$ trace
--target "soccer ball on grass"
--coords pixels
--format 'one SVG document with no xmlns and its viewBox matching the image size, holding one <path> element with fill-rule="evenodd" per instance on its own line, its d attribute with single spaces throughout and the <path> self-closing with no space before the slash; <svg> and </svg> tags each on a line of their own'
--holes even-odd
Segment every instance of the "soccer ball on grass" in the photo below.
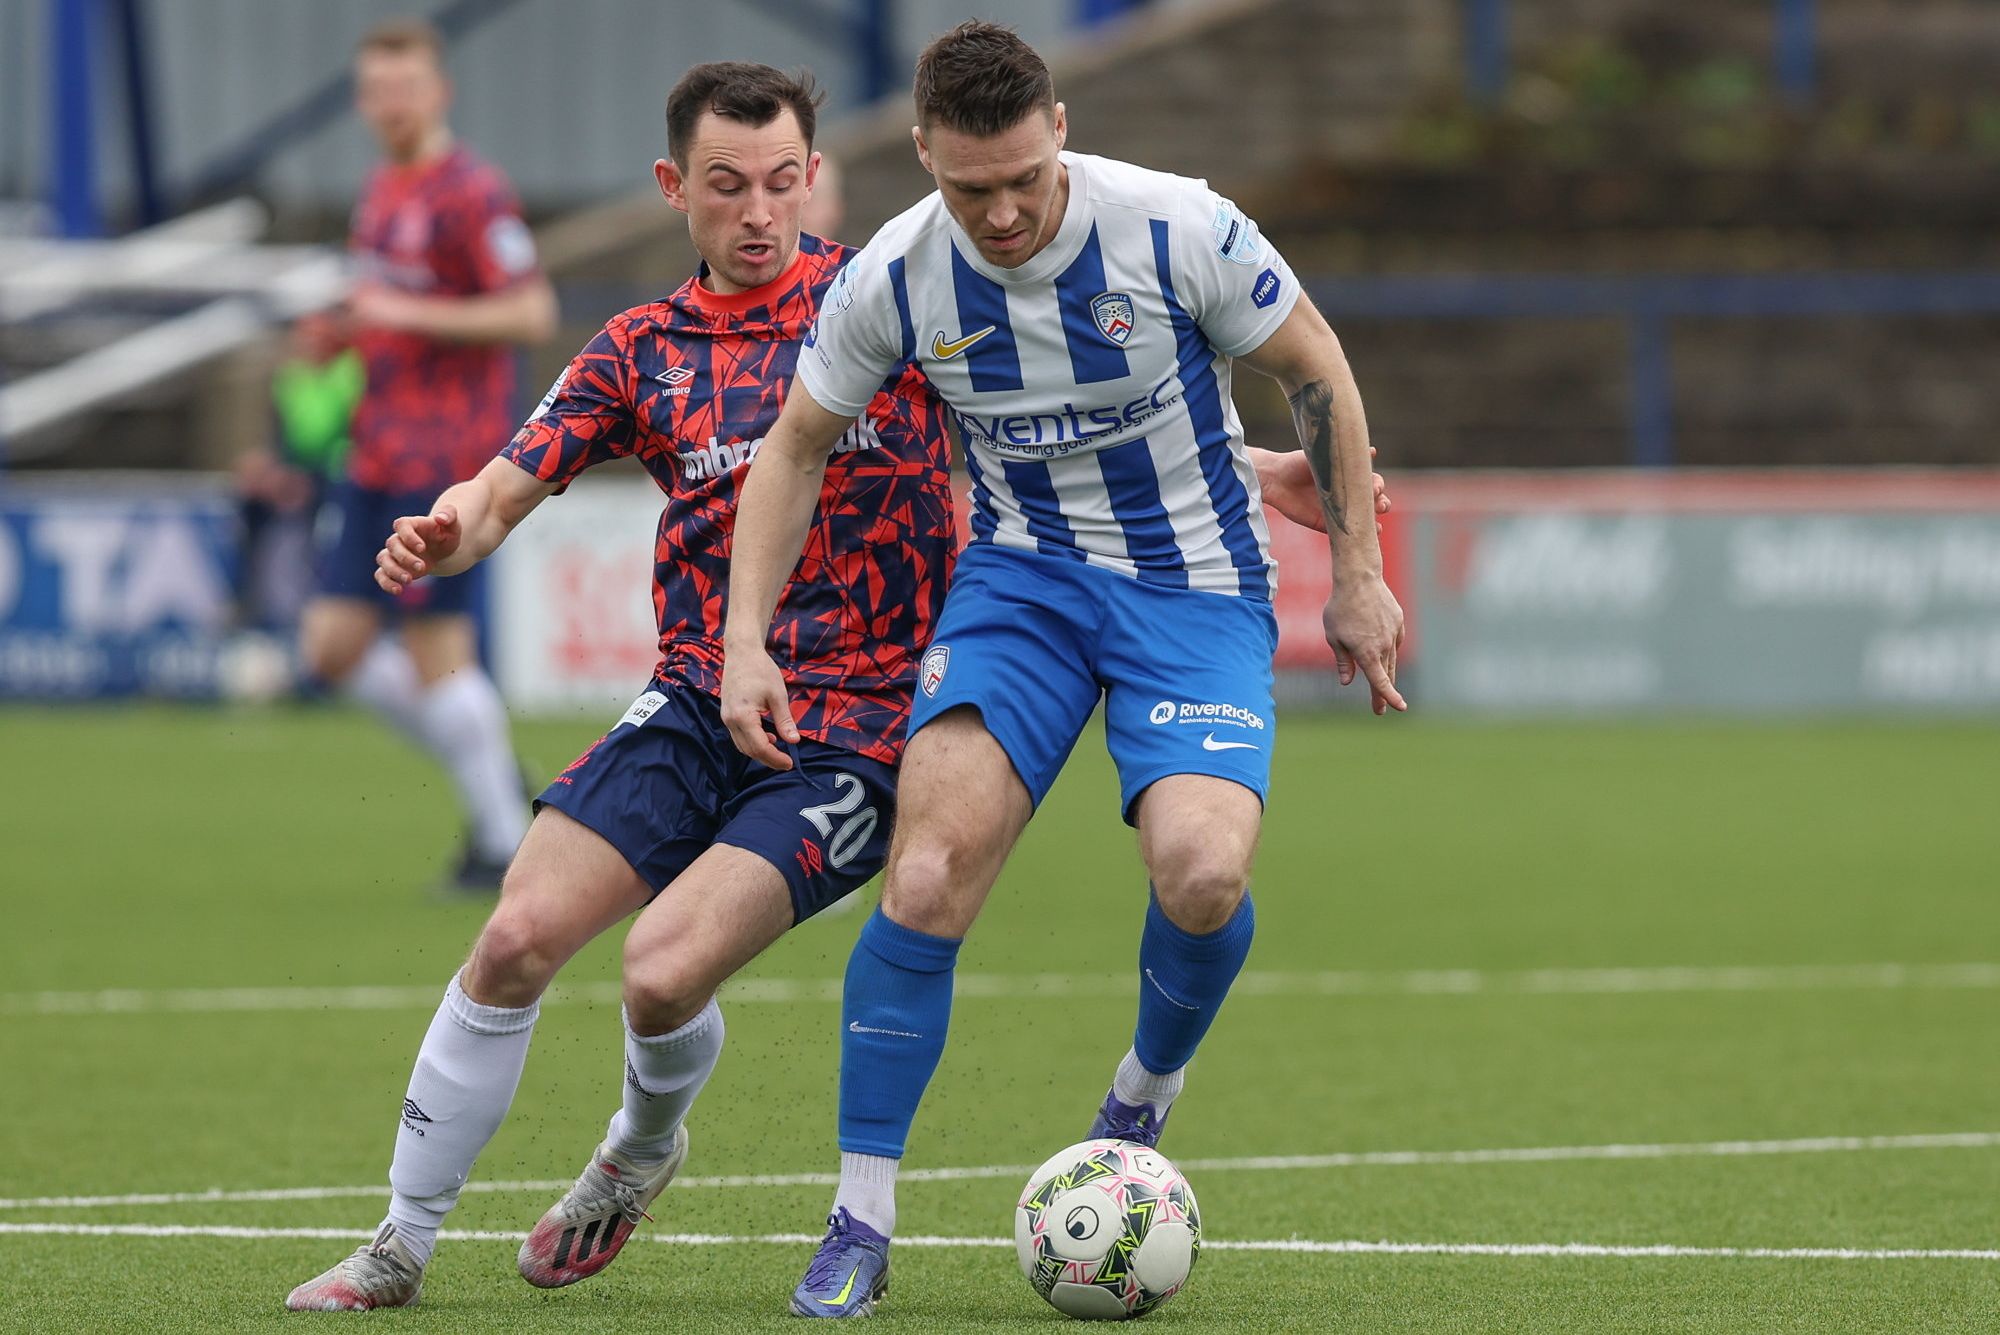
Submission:
<svg viewBox="0 0 2000 1335">
<path fill-rule="evenodd" d="M 1019 1199 L 1015 1219 L 1016 1253 L 1025 1278 L 1046 1301 L 1069 1316 L 1088 1319 L 1122 1319 L 1144 1315 L 1170 1300 L 1184 1286 L 1201 1248 L 1200 1221 L 1193 1189 L 1176 1167 L 1157 1151 L 1128 1141 L 1101 1139 L 1076 1144 L 1054 1155 L 1032 1174 Z"/>
</svg>

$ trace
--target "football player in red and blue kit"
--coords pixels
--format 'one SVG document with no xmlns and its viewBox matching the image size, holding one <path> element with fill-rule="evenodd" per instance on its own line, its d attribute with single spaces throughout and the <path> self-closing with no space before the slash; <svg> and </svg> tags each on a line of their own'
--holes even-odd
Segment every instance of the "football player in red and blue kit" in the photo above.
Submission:
<svg viewBox="0 0 2000 1335">
<path fill-rule="evenodd" d="M 626 941 L 623 1104 L 574 1189 L 546 1215 L 521 1250 L 523 1275 L 544 1287 L 570 1283 L 607 1265 L 688 1153 L 683 1117 L 720 1054 L 724 1025 L 713 996 L 720 983 L 790 927 L 868 880 L 882 865 L 892 816 L 893 772 L 912 699 L 917 655 L 940 605 L 955 547 L 947 436 L 937 401 L 912 367 L 892 375 L 827 475 L 811 545 L 785 597 L 773 648 L 803 694 L 794 769 L 781 774 L 746 760 L 731 746 L 716 707 L 726 571 L 737 484 L 763 433 L 776 418 L 803 338 L 849 250 L 798 232 L 818 158 L 810 149 L 819 95 L 810 82 L 764 66 L 728 63 L 693 68 L 669 95 L 669 158 L 654 165 L 663 196 L 688 219 L 704 267 L 668 299 L 619 314 L 582 350 L 504 451 L 473 477 L 406 511 L 379 557 L 381 585 L 401 596 L 482 561 L 533 508 L 595 463 L 636 456 L 667 496 L 657 532 L 654 590 L 662 660 L 625 716 L 546 788 L 492 914 L 425 1036 L 404 1102 L 391 1172 L 392 1202 L 377 1239 L 289 1296 L 293 1309 L 358 1309 L 414 1303 L 440 1224 L 505 1113 L 519 1079 L 542 992 L 569 957 L 605 929 L 642 909 Z"/>
<path fill-rule="evenodd" d="M 318 523 L 317 594 L 302 616 L 301 655 L 313 676 L 344 688 L 434 758 L 450 774 L 465 812 L 469 835 L 449 886 L 491 893 L 526 829 L 527 808 L 501 699 L 478 660 L 473 617 L 477 578 L 422 587 L 401 601 L 387 596 L 374 582 L 374 554 L 393 519 L 423 508 L 447 485 L 476 471 L 510 435 L 518 419 L 512 344 L 542 341 L 553 329 L 556 305 L 511 189 L 500 172 L 455 142 L 445 116 L 450 96 L 437 33 L 421 23 L 397 21 L 372 29 L 360 44 L 355 69 L 357 109 L 386 152 L 354 212 L 350 250 L 360 281 L 342 314 L 365 368 L 365 390 L 352 423 L 347 475 L 330 490 Z"/>
<path fill-rule="evenodd" d="M 669 159 L 654 164 L 662 195 L 687 218 L 704 266 L 671 297 L 615 316 L 573 361 L 500 457 L 396 526 L 377 558 L 382 587 L 405 595 L 434 575 L 456 575 L 486 558 L 533 508 L 595 463 L 635 456 L 664 492 L 653 584 L 662 659 L 630 709 L 544 791 L 496 907 L 426 1033 L 400 1114 L 387 1215 L 373 1241 L 290 1294 L 292 1309 L 353 1310 L 415 1303 L 440 1225 L 513 1098 L 543 993 L 565 961 L 604 930 L 638 911 L 624 948 L 622 1103 L 576 1184 L 541 1218 L 519 1251 L 520 1273 L 537 1286 L 573 1284 L 607 1266 L 687 1157 L 686 1113 L 715 1066 L 724 1038 L 716 988 L 787 930 L 869 880 L 884 862 L 893 811 L 893 766 L 901 757 L 920 656 L 939 612 L 956 545 L 945 421 L 927 380 L 908 362 L 890 375 L 828 465 L 804 554 L 782 596 L 770 647 L 794 688 L 791 768 L 779 772 L 747 759 L 731 744 L 718 707 L 728 559 L 739 483 L 782 404 L 803 339 L 852 251 L 798 231 L 819 161 L 811 146 L 819 98 L 809 79 L 759 65 L 721 62 L 690 69 L 668 97 Z M 1281 509 L 1306 515 L 1318 501 L 1301 458 L 1262 456 Z"/>
</svg>

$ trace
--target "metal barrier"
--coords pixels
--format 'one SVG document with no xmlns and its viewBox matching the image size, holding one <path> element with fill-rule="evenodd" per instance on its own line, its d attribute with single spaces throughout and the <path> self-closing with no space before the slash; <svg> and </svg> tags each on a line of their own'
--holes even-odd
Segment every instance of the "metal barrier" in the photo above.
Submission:
<svg viewBox="0 0 2000 1335">
<path fill-rule="evenodd" d="M 1620 318 L 1627 323 L 1631 462 L 1643 468 L 1673 464 L 1672 371 L 1667 322 L 1678 317 L 1739 318 L 1790 318 L 1839 315 L 1884 316 L 2000 314 L 2000 271 L 1880 273 L 1565 275 L 1465 275 L 1319 278 L 1305 285 L 1328 317 L 1403 319 Z"/>
</svg>

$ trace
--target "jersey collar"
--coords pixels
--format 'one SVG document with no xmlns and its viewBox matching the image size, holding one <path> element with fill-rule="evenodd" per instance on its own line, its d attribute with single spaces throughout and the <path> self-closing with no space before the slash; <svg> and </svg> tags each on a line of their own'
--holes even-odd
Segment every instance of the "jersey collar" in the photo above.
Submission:
<svg viewBox="0 0 2000 1335">
<path fill-rule="evenodd" d="M 1016 285 L 1046 282 L 1065 269 L 1080 252 L 1090 230 L 1091 216 L 1085 169 L 1081 156 L 1065 151 L 1058 156 L 1068 171 L 1068 199 L 1056 238 L 1020 267 L 1005 268 L 991 264 L 981 256 L 975 244 L 946 210 L 952 243 L 964 259 L 978 272 L 1003 284 Z"/>
<path fill-rule="evenodd" d="M 771 306 L 800 280 L 808 260 L 808 253 L 802 237 L 792 261 L 785 269 L 764 285 L 733 294 L 716 293 L 706 286 L 703 280 L 712 272 L 704 259 L 687 291 L 689 304 L 700 310 L 717 315 L 740 315 L 755 308 Z"/>
</svg>

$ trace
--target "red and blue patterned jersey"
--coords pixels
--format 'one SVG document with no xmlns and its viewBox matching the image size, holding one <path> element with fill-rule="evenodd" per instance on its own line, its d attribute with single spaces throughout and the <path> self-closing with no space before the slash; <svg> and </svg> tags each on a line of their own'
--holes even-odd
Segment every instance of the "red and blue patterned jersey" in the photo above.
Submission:
<svg viewBox="0 0 2000 1335">
<path fill-rule="evenodd" d="M 502 455 L 545 481 L 566 485 L 586 468 L 616 457 L 636 456 L 668 497 L 657 528 L 654 598 L 665 670 L 676 671 L 705 692 L 719 694 L 728 564 L 739 486 L 757 449 L 776 421 L 804 338 L 827 288 L 855 251 L 805 235 L 794 263 L 773 282 L 741 294 L 717 296 L 694 278 L 667 299 L 617 315 L 574 359 Z M 917 368 L 907 362 L 895 370 L 831 457 L 803 554 L 778 603 L 770 646 L 792 689 L 793 711 L 802 735 L 890 763 L 900 759 L 920 654 L 936 623 L 956 549 L 947 431 L 942 406 Z"/>
<path fill-rule="evenodd" d="M 368 329 L 354 339 L 365 363 L 366 389 L 353 421 L 349 475 L 363 486 L 382 491 L 438 491 L 473 474 L 509 436 L 518 419 L 513 351 L 504 345 L 450 342 L 408 332 Z M 419 294 L 464 297 L 503 289 L 537 272 L 534 244 L 505 176 L 461 147 L 431 161 L 410 166 L 383 165 L 371 175 L 353 217 L 349 248 L 362 280 Z"/>
</svg>

